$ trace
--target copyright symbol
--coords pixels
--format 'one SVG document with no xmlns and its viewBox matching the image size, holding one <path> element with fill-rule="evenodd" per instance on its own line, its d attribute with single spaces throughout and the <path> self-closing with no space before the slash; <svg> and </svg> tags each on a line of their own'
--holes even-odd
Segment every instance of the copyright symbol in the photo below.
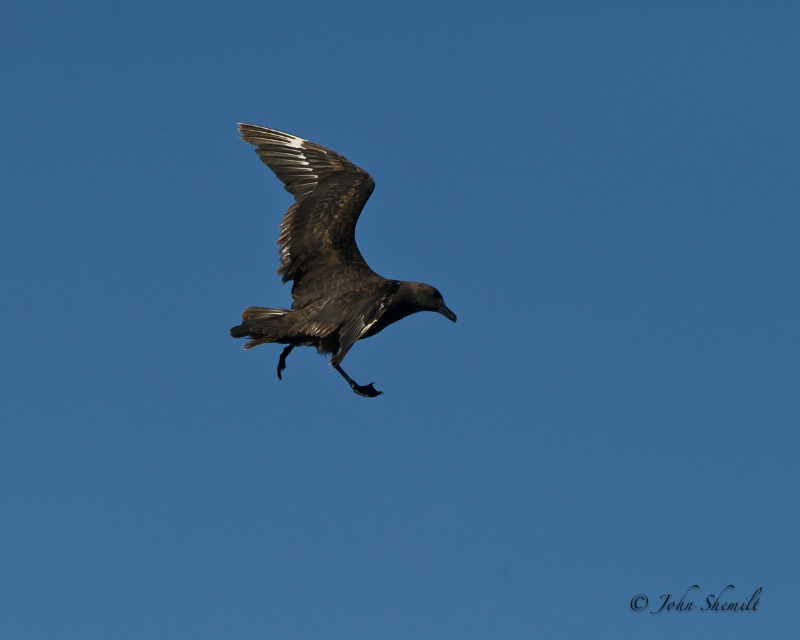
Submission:
<svg viewBox="0 0 800 640">
<path fill-rule="evenodd" d="M 643 594 L 640 594 L 633 597 L 630 602 L 630 606 L 633 611 L 641 611 L 645 609 L 648 605 L 649 601 L 647 596 Z"/>
</svg>

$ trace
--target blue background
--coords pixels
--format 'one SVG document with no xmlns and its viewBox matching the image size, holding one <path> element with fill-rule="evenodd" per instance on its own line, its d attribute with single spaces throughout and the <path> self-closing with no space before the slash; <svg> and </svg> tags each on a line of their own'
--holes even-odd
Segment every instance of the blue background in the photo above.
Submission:
<svg viewBox="0 0 800 640">
<path fill-rule="evenodd" d="M 800 205 L 800 9 L 793 3 L 484 3 L 29 3 L 2 10 L 2 375 L 0 394 L 0 636 L 4 638 L 782 638 L 798 629 L 798 485 Z M 238 121 L 282 129 L 336 150 L 371 173 L 378 184 L 357 230 L 361 251 L 378 274 L 434 284 L 460 318 L 455 326 L 436 314 L 418 314 L 357 345 L 344 362 L 351 376 L 386 392 L 375 401 L 357 397 L 312 349 L 295 350 L 281 383 L 275 378 L 278 346 L 245 351 L 227 333 L 247 305 L 288 306 L 291 290 L 277 278 L 277 225 L 292 199 L 235 130 Z M 707 597 L 732 584 L 731 601 L 764 587 L 757 612 L 699 612 Z M 667 592 L 677 600 L 693 583 L 694 612 L 633 613 L 630 599 L 645 593 L 653 611 Z"/>
</svg>

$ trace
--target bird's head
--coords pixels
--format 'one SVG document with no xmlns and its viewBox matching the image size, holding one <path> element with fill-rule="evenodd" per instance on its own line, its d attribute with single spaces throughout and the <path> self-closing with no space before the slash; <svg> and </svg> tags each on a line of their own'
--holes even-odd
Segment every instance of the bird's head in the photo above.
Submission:
<svg viewBox="0 0 800 640">
<path fill-rule="evenodd" d="M 426 284 L 418 284 L 417 297 L 420 304 L 425 310 L 433 311 L 439 313 L 452 322 L 456 322 L 457 318 L 456 314 L 447 307 L 440 292 L 436 288 Z"/>
</svg>

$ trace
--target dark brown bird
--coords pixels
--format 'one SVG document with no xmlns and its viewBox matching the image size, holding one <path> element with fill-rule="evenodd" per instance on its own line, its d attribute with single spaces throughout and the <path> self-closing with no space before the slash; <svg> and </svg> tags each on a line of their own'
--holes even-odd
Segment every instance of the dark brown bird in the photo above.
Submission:
<svg viewBox="0 0 800 640">
<path fill-rule="evenodd" d="M 284 283 L 292 280 L 292 309 L 249 307 L 242 313 L 242 323 L 229 331 L 234 338 L 247 337 L 246 349 L 265 343 L 287 344 L 280 355 L 277 371 L 279 380 L 286 367 L 286 358 L 295 346 L 315 346 L 320 353 L 332 354 L 331 363 L 357 394 L 368 397 L 380 396 L 373 383 L 359 386 L 341 367 L 341 362 L 357 340 L 374 335 L 396 321 L 419 311 L 436 311 L 455 323 L 457 317 L 445 304 L 438 290 L 427 284 L 386 279 L 373 272 L 360 253 L 355 240 L 355 228 L 360 214 L 375 185 L 370 175 L 337 153 L 298 137 L 275 130 L 247 124 L 238 124 L 242 139 L 254 145 L 261 160 L 275 173 L 295 199 L 279 226 L 280 266 L 277 272 Z"/>
</svg>

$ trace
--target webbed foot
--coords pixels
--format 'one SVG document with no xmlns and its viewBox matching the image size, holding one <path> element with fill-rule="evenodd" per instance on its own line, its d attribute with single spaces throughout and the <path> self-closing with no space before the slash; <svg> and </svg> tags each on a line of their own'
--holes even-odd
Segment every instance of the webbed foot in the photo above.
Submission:
<svg viewBox="0 0 800 640">
<path fill-rule="evenodd" d="M 376 397 L 383 394 L 383 392 L 379 391 L 374 388 L 374 382 L 367 385 L 359 385 L 352 381 L 351 380 L 350 385 L 351 389 L 357 394 L 363 397 Z"/>
<path fill-rule="evenodd" d="M 282 378 L 282 373 L 286 368 L 286 359 L 290 352 L 291 352 L 295 345 L 290 344 L 283 350 L 279 358 L 279 361 L 277 369 L 277 375 L 279 380 L 283 379 Z"/>
<path fill-rule="evenodd" d="M 353 391 L 358 395 L 365 397 L 376 397 L 383 394 L 383 392 L 379 391 L 374 388 L 374 382 L 367 385 L 358 385 L 338 364 L 334 364 L 335 369 L 344 377 Z"/>
</svg>

